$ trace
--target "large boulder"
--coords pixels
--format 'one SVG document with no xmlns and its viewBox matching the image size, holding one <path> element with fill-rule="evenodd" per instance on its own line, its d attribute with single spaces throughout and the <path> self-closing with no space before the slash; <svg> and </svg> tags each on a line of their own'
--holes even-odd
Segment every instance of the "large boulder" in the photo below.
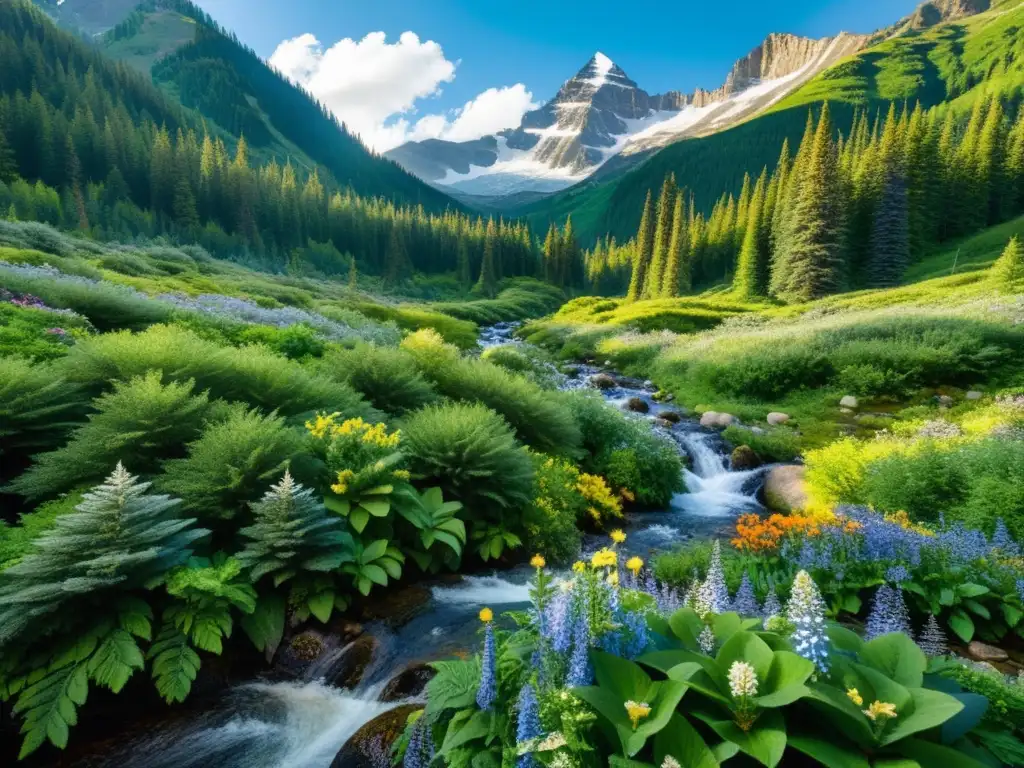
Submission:
<svg viewBox="0 0 1024 768">
<path fill-rule="evenodd" d="M 1000 662 L 1008 660 L 1009 654 L 1003 649 L 974 640 L 970 642 L 967 648 L 968 655 L 974 660 L 982 662 Z"/>
<path fill-rule="evenodd" d="M 780 412 L 772 412 L 767 415 L 767 423 L 772 426 L 779 426 L 789 421 L 791 417 L 787 414 Z"/>
<path fill-rule="evenodd" d="M 682 415 L 675 411 L 667 410 L 657 414 L 661 419 L 671 424 L 679 424 L 682 420 Z"/>
<path fill-rule="evenodd" d="M 721 413 L 713 411 L 708 411 L 701 415 L 700 424 L 703 427 L 718 429 L 724 429 L 732 425 L 736 421 L 735 417 L 727 413 Z"/>
<path fill-rule="evenodd" d="M 983 399 L 984 395 L 981 391 L 973 390 L 966 393 L 966 399 L 970 401 L 977 401 Z"/>
<path fill-rule="evenodd" d="M 607 374 L 601 373 L 595 375 L 590 378 L 590 384 L 600 390 L 610 390 L 616 388 L 618 385 L 614 378 Z"/>
<path fill-rule="evenodd" d="M 772 468 L 766 476 L 763 492 L 766 506 L 773 511 L 788 513 L 804 509 L 808 502 L 805 477 L 806 469 L 803 465 L 783 465 Z"/>
<path fill-rule="evenodd" d="M 840 407 L 852 410 L 858 409 L 859 401 L 857 397 L 852 395 L 847 395 L 842 398 L 839 403 Z"/>
<path fill-rule="evenodd" d="M 436 675 L 436 671 L 426 663 L 419 663 L 408 666 L 389 681 L 384 688 L 381 695 L 381 700 L 386 702 L 399 701 L 420 696 L 430 681 Z"/>
<path fill-rule="evenodd" d="M 641 398 L 633 397 L 628 400 L 626 406 L 629 411 L 644 414 L 648 413 L 650 409 L 649 404 Z"/>
<path fill-rule="evenodd" d="M 732 471 L 747 471 L 756 469 L 763 464 L 762 460 L 750 446 L 742 445 L 735 448 L 731 455 L 730 464 Z"/>
<path fill-rule="evenodd" d="M 364 725 L 347 741 L 331 763 L 330 768 L 377 768 L 381 765 L 391 765 L 387 758 L 392 747 L 402 735 L 410 715 L 423 707 L 414 705 L 402 705 L 381 714 Z"/>
<path fill-rule="evenodd" d="M 338 688 L 354 688 L 359 684 L 379 645 L 378 639 L 369 634 L 363 634 L 350 644 L 328 674 L 328 682 Z"/>
</svg>

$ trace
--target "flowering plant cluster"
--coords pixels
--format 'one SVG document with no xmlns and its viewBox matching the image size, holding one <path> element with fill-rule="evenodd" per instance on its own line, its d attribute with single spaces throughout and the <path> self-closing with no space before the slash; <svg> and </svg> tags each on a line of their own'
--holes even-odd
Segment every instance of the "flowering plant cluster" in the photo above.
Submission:
<svg viewBox="0 0 1024 768">
<path fill-rule="evenodd" d="M 546 570 L 545 558 L 535 555 L 531 610 L 508 615 L 513 628 L 499 631 L 492 610 L 481 610 L 483 653 L 466 661 L 436 663 L 438 674 L 428 686 L 426 709 L 412 716 L 396 757 L 405 767 L 423 766 L 422 755 L 435 753 L 445 766 L 504 765 L 519 768 L 589 768 L 611 764 L 650 768 L 690 765 L 716 766 L 741 753 L 747 762 L 771 767 L 783 764 L 871 765 L 877 760 L 919 761 L 921 757 L 967 767 L 987 751 L 986 733 L 975 731 L 986 700 L 964 692 L 947 678 L 938 691 L 926 679 L 927 657 L 908 636 L 897 632 L 866 640 L 825 620 L 825 604 L 811 575 L 798 572 L 787 607 L 776 610 L 788 620 L 782 633 L 765 629 L 761 616 L 744 617 L 726 608 L 701 614 L 693 607 L 659 608 L 662 589 L 633 557 L 625 565 L 630 574 L 619 578 L 619 550 L 625 536 L 617 532 L 610 545 L 574 567 L 569 577 L 561 581 Z M 702 583 L 706 603 L 718 589 L 714 573 Z"/>
</svg>

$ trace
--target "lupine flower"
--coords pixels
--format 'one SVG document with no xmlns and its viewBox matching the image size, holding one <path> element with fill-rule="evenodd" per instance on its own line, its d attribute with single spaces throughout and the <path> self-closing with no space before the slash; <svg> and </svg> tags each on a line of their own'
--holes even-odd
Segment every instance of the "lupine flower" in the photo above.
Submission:
<svg viewBox="0 0 1024 768">
<path fill-rule="evenodd" d="M 1020 548 L 1011 536 L 1004 521 L 1001 517 L 997 519 L 995 529 L 992 540 L 992 549 L 1005 557 L 1018 557 L 1021 553 Z"/>
<path fill-rule="evenodd" d="M 404 768 L 428 768 L 433 756 L 433 745 L 431 736 L 428 729 L 427 718 L 424 714 L 417 720 L 412 729 L 402 764 Z"/>
<path fill-rule="evenodd" d="M 774 584 L 772 584 L 762 610 L 762 614 L 765 619 L 782 614 L 782 607 L 777 595 L 776 589 Z"/>
<path fill-rule="evenodd" d="M 519 745 L 545 736 L 539 713 L 539 705 L 535 690 L 531 684 L 527 684 L 521 689 L 517 704 L 517 727 L 516 738 Z M 516 764 L 517 768 L 534 768 L 540 764 L 532 754 L 525 754 L 520 756 Z"/>
<path fill-rule="evenodd" d="M 632 724 L 633 730 L 636 730 L 641 720 L 649 716 L 652 708 L 645 702 L 638 702 L 630 700 L 625 702 L 624 706 Z"/>
<path fill-rule="evenodd" d="M 481 679 L 476 698 L 477 706 L 482 710 L 489 710 L 497 697 L 496 653 L 492 619 L 494 615 L 488 607 L 480 611 L 480 618 L 485 624 L 485 632 L 484 649 L 482 663 Z"/>
<path fill-rule="evenodd" d="M 593 678 L 593 672 L 590 665 L 589 655 L 591 636 L 587 616 L 587 611 L 584 604 L 583 609 L 579 611 L 573 624 L 572 639 L 572 648 L 569 663 L 569 668 L 566 679 L 566 687 L 570 688 L 590 685 Z"/>
<path fill-rule="evenodd" d="M 938 543 L 946 552 L 955 565 L 968 565 L 986 557 L 989 553 L 989 546 L 984 534 L 980 531 L 966 528 L 962 522 L 957 522 L 954 526 L 940 533 L 936 538 Z"/>
<path fill-rule="evenodd" d="M 715 649 L 716 643 L 716 639 L 713 631 L 709 625 L 706 625 L 698 638 L 698 643 L 702 652 L 706 655 L 712 655 Z"/>
<path fill-rule="evenodd" d="M 828 672 L 829 643 L 825 630 L 825 605 L 817 586 L 806 571 L 800 571 L 795 578 L 786 616 L 796 628 L 793 637 L 796 652 L 814 663 L 821 672 Z"/>
<path fill-rule="evenodd" d="M 813 544 L 808 540 L 804 540 L 803 544 L 797 559 L 799 567 L 806 569 L 814 568 L 816 564 L 816 554 Z"/>
<path fill-rule="evenodd" d="M 571 645 L 571 631 L 572 627 L 571 614 L 572 593 L 559 591 L 552 599 L 546 608 L 546 615 L 544 623 L 545 635 L 550 642 L 553 650 L 559 653 L 564 653 L 568 651 Z"/>
<path fill-rule="evenodd" d="M 849 688 L 846 693 L 847 697 L 852 701 L 854 705 L 859 707 L 863 705 L 863 699 L 859 692 L 857 688 Z"/>
<path fill-rule="evenodd" d="M 678 592 L 667 584 L 663 584 L 655 596 L 660 611 L 666 614 L 670 614 L 675 612 L 682 606 L 683 602 Z"/>
<path fill-rule="evenodd" d="M 719 614 L 729 610 L 729 595 L 724 576 L 724 572 L 721 559 L 721 542 L 717 539 L 714 543 L 707 578 L 701 586 L 698 599 L 702 607 L 706 606 L 709 612 Z"/>
<path fill-rule="evenodd" d="M 748 663 L 741 661 L 734 661 L 730 667 L 728 674 L 731 695 L 735 698 L 742 698 L 756 696 L 758 689 L 758 680 L 754 668 Z"/>
<path fill-rule="evenodd" d="M 632 611 L 626 611 L 624 619 L 624 626 L 627 633 L 625 646 L 623 650 L 624 655 L 631 660 L 636 658 L 644 652 L 649 642 L 648 628 L 646 616 L 640 612 Z"/>
<path fill-rule="evenodd" d="M 867 709 L 863 711 L 866 716 L 873 721 L 883 720 L 896 718 L 897 714 L 895 705 L 891 703 L 878 701 L 876 700 Z"/>
<path fill-rule="evenodd" d="M 889 633 L 899 632 L 912 636 L 909 618 L 909 614 L 900 589 L 884 584 L 876 592 L 866 626 L 866 637 L 870 640 Z"/>
<path fill-rule="evenodd" d="M 945 634 L 941 628 L 934 614 L 929 616 L 928 620 L 920 635 L 917 643 L 919 647 L 927 656 L 932 657 L 945 656 L 948 652 L 948 645 Z"/>
<path fill-rule="evenodd" d="M 748 574 L 744 572 L 740 586 L 734 599 L 732 605 L 732 610 L 744 617 L 759 616 L 761 609 L 758 603 L 751 583 Z"/>
<path fill-rule="evenodd" d="M 912 578 L 910 573 L 906 567 L 902 565 L 896 565 L 888 568 L 885 575 L 886 580 L 895 584 L 898 586 L 904 583 L 911 581 Z"/>
</svg>

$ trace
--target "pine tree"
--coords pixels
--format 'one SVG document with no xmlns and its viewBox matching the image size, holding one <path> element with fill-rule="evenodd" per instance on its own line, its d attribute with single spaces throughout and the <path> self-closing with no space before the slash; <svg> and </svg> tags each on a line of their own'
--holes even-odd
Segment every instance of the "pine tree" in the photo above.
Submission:
<svg viewBox="0 0 1024 768">
<path fill-rule="evenodd" d="M 562 241 L 554 222 L 549 227 L 543 247 L 544 273 L 545 280 L 553 284 L 557 284 L 558 268 L 561 258 L 560 253 L 562 245 Z"/>
<path fill-rule="evenodd" d="M 891 171 L 886 179 L 880 201 L 875 213 L 867 267 L 867 279 L 869 287 L 878 288 L 891 287 L 899 284 L 910 261 L 909 206 L 906 183 L 900 172 Z"/>
<path fill-rule="evenodd" d="M 350 256 L 350 264 L 348 276 L 348 288 L 354 292 L 358 287 L 358 269 L 356 260 L 354 256 Z"/>
<path fill-rule="evenodd" d="M 322 502 L 315 498 L 313 492 L 294 482 L 287 471 L 282 480 L 268 490 L 260 501 L 251 505 L 254 521 L 252 525 L 241 529 L 240 534 L 247 542 L 236 558 L 244 569 L 248 570 L 250 579 L 254 584 L 265 576 L 273 574 L 276 584 L 306 572 L 332 572 L 351 557 L 352 538 L 344 531 L 341 519 L 327 511 Z"/>
<path fill-rule="evenodd" d="M 1008 138 L 1005 168 L 1005 177 L 1007 181 L 1011 216 L 1024 211 L 1024 103 L 1018 107 L 1017 121 Z"/>
<path fill-rule="evenodd" d="M 646 299 L 657 298 L 661 291 L 666 267 L 669 257 L 669 251 L 673 224 L 672 217 L 675 206 L 675 197 L 677 193 L 675 186 L 674 176 L 666 174 L 657 203 L 657 217 L 651 263 L 646 277 L 642 295 Z"/>
<path fill-rule="evenodd" d="M 764 295 L 767 289 L 768 271 L 768 253 L 764 250 L 765 246 L 763 235 L 763 216 L 766 192 L 765 186 L 766 170 L 758 180 L 748 207 L 748 218 L 746 223 L 744 237 L 737 264 L 733 290 L 739 299 L 748 300 Z"/>
<path fill-rule="evenodd" d="M 810 149 L 794 175 L 801 178 L 792 212 L 784 226 L 778 255 L 772 269 L 771 292 L 786 301 L 795 302 L 811 300 L 839 291 L 845 283 L 845 266 L 843 258 L 843 210 L 838 198 L 839 186 L 829 107 L 825 103 Z"/>
<path fill-rule="evenodd" d="M 580 246 L 573 229 L 572 217 L 568 216 L 563 232 L 559 253 L 559 278 L 557 284 L 561 287 L 574 287 L 582 284 L 582 258 Z"/>
<path fill-rule="evenodd" d="M 464 235 L 459 238 L 458 246 L 457 269 L 459 282 L 464 288 L 468 288 L 472 283 L 472 278 L 469 249 L 468 237 Z"/>
<path fill-rule="evenodd" d="M 474 290 L 482 295 L 493 298 L 497 291 L 497 279 L 495 269 L 495 252 L 497 245 L 497 232 L 493 218 L 488 223 L 485 237 L 483 255 L 480 274 Z"/>
<path fill-rule="evenodd" d="M 1016 292 L 1024 282 L 1024 250 L 1018 237 L 1014 236 L 1009 242 L 1002 254 L 993 265 L 991 269 L 992 276 L 997 286 L 1002 290 L 1008 293 Z"/>
<path fill-rule="evenodd" d="M 199 227 L 199 218 L 195 199 L 187 174 L 183 169 L 178 170 L 174 193 L 173 212 L 175 222 L 179 227 L 187 231 L 193 231 Z"/>
<path fill-rule="evenodd" d="M 180 519 L 173 511 L 180 502 L 167 496 L 146 494 L 151 483 L 141 483 L 118 462 L 116 469 L 102 484 L 86 494 L 74 511 L 57 518 L 53 527 L 34 541 L 34 549 L 17 564 L 0 573 L 0 649 L 27 632 L 38 630 L 42 619 L 75 601 L 74 611 L 64 611 L 68 619 L 85 618 L 92 612 L 110 611 L 110 595 L 144 587 L 171 569 L 186 562 L 191 555 L 190 545 L 210 532 L 192 527 L 195 519 Z"/>
<path fill-rule="evenodd" d="M 668 260 L 665 268 L 660 295 L 664 298 L 675 298 L 691 290 L 691 282 L 689 252 L 690 239 L 688 229 L 688 221 L 683 193 L 678 193 L 676 199 L 673 214 L 673 226 L 670 240 Z"/>
<path fill-rule="evenodd" d="M 655 228 L 652 195 L 648 190 L 636 241 L 637 243 L 632 275 L 627 295 L 627 301 L 634 302 L 641 298 L 653 254 Z"/>
<path fill-rule="evenodd" d="M 0 183 L 12 181 L 17 175 L 18 170 L 13 150 L 7 140 L 5 130 L 2 113 L 0 113 Z"/>
<path fill-rule="evenodd" d="M 1003 219 L 1009 212 L 1008 205 L 1008 192 L 1003 176 L 1006 139 L 1004 132 L 1004 113 L 999 97 L 993 97 L 978 139 L 977 153 L 974 160 L 975 181 L 978 186 L 978 202 L 980 209 L 977 215 L 978 225 L 993 224 Z"/>
</svg>

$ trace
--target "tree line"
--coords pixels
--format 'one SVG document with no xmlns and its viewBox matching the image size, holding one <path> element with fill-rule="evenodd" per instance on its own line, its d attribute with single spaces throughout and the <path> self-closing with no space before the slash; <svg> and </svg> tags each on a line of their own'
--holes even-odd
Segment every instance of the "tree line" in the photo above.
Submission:
<svg viewBox="0 0 1024 768">
<path fill-rule="evenodd" d="M 630 300 L 674 297 L 688 292 L 692 286 L 732 281 L 734 292 L 742 298 L 772 297 L 795 303 L 858 287 L 885 287 L 897 284 L 908 266 L 940 243 L 972 233 L 1024 212 L 1024 109 L 1013 110 L 997 93 L 976 101 L 968 117 L 959 117 L 950 107 L 890 106 L 886 115 L 858 109 L 848 132 L 836 132 L 827 103 L 816 118 L 809 113 L 803 137 L 794 156 L 786 139 L 773 172 L 765 168 L 756 179 L 747 174 L 739 196 L 723 193 L 708 216 L 696 209 L 693 196 L 668 174 L 656 199 L 649 191 L 636 237 L 624 245 L 606 237 L 584 255 L 590 290 L 603 295 L 625 293 Z"/>
</svg>

